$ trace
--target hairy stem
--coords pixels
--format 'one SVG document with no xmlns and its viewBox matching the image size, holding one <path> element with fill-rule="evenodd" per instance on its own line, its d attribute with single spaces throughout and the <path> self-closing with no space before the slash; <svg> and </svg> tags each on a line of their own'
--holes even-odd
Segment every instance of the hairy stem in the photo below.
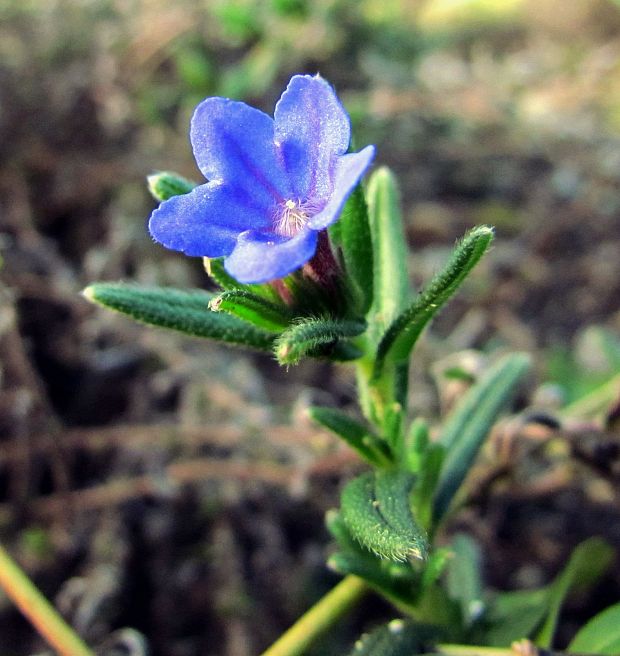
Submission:
<svg viewBox="0 0 620 656">
<path fill-rule="evenodd" d="M 311 643 L 320 635 L 336 623 L 338 619 L 357 603 L 368 590 L 367 585 L 358 577 L 349 574 L 309 610 L 270 647 L 261 656 L 300 656 Z"/>
</svg>

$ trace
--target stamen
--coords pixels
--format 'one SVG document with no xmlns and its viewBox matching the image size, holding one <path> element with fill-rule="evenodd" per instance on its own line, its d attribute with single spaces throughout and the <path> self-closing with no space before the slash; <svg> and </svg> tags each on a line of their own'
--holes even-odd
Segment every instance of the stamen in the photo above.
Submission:
<svg viewBox="0 0 620 656">
<path fill-rule="evenodd" d="M 310 212 L 312 208 L 298 200 L 287 199 L 283 205 L 276 208 L 274 219 L 274 231 L 278 234 L 287 237 L 292 237 L 299 233 L 305 226 L 311 215 Z"/>
</svg>

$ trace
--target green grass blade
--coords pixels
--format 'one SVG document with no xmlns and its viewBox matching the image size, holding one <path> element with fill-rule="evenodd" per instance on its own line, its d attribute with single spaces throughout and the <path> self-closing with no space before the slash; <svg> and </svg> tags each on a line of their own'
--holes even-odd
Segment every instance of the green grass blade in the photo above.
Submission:
<svg viewBox="0 0 620 656">
<path fill-rule="evenodd" d="M 572 591 L 590 587 L 602 576 L 612 563 L 614 556 L 614 550 L 610 545 L 600 538 L 590 538 L 576 547 L 571 555 L 569 562 L 553 582 L 550 588 L 549 609 L 546 619 L 535 641 L 537 645 L 543 648 L 551 648 L 561 609 L 568 594 Z"/>
<path fill-rule="evenodd" d="M 568 652 L 573 653 L 585 653 L 598 654 L 602 656 L 617 656 L 620 652 L 620 603 L 616 603 L 598 614 L 587 622 L 579 631 L 569 645 Z"/>
</svg>

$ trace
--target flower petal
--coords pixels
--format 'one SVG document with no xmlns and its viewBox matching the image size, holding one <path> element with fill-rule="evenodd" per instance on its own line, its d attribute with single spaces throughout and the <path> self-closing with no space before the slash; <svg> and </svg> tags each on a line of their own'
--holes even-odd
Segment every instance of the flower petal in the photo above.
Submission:
<svg viewBox="0 0 620 656">
<path fill-rule="evenodd" d="M 197 164 L 207 180 L 222 180 L 240 187 L 265 202 L 267 197 L 273 203 L 290 197 L 290 189 L 287 176 L 278 154 L 274 141 L 274 122 L 268 115 L 243 103 L 219 97 L 211 97 L 199 104 L 194 113 L 191 123 L 190 138 Z"/>
<path fill-rule="evenodd" d="M 348 147 L 350 139 L 350 125 L 348 116 L 331 86 L 319 76 L 298 76 L 293 77 L 277 104 L 275 110 L 275 140 L 280 146 L 283 162 L 292 184 L 295 197 L 301 199 L 311 198 L 326 200 L 331 192 L 330 175 L 334 157 L 344 154 Z"/>
<path fill-rule="evenodd" d="M 314 255 L 317 243 L 317 232 L 310 230 L 304 230 L 291 239 L 283 240 L 273 236 L 253 231 L 249 231 L 239 235 L 237 245 L 230 256 L 225 259 L 224 264 L 228 273 L 241 283 L 262 283 L 285 276 L 301 266 Z"/>
<path fill-rule="evenodd" d="M 314 230 L 322 230 L 338 219 L 341 210 L 347 198 L 370 164 L 375 154 L 374 146 L 368 146 L 359 152 L 345 155 L 339 158 L 335 170 L 333 180 L 334 190 L 326 206 L 308 222 L 308 227 Z"/>
<path fill-rule="evenodd" d="M 152 213 L 149 223 L 149 231 L 154 239 L 170 249 L 181 251 L 190 256 L 217 257 L 230 254 L 235 246 L 237 236 L 250 228 L 261 229 L 268 227 L 271 223 L 269 208 L 263 205 L 246 192 L 218 182 L 212 182 L 197 187 L 187 194 L 175 196 L 164 202 Z"/>
</svg>

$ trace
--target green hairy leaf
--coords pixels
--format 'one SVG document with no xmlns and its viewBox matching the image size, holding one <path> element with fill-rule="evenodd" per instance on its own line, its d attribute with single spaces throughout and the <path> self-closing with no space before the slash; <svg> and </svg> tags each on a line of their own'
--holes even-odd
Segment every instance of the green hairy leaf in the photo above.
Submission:
<svg viewBox="0 0 620 656">
<path fill-rule="evenodd" d="M 500 413 L 510 400 L 518 383 L 530 368 L 530 358 L 524 354 L 512 354 L 502 358 L 492 366 L 461 400 L 444 425 L 439 440 L 446 452 L 435 496 L 434 511 L 435 519 L 439 519 L 446 513 L 452 500 L 468 473 L 478 452 Z"/>
<path fill-rule="evenodd" d="M 423 652 L 419 628 L 412 623 L 397 619 L 390 622 L 361 637 L 356 643 L 353 650 L 347 656 L 414 656 Z"/>
<path fill-rule="evenodd" d="M 427 549 L 426 536 L 415 520 L 410 510 L 409 497 L 414 479 L 412 475 L 406 472 L 394 470 L 386 470 L 367 473 L 357 477 L 348 483 L 343 490 L 341 500 L 343 519 L 352 536 L 366 548 L 381 557 L 396 561 L 404 561 L 410 558 L 426 558 Z"/>
<path fill-rule="evenodd" d="M 572 653 L 585 653 L 598 654 L 602 656 L 617 656 L 620 652 L 620 602 L 604 610 L 588 621 L 578 632 L 568 647 L 568 651 Z"/>
<path fill-rule="evenodd" d="M 192 336 L 206 338 L 265 351 L 271 350 L 275 334 L 256 327 L 230 315 L 211 311 L 208 306 L 212 296 L 200 290 L 185 291 L 169 288 L 149 288 L 119 283 L 95 283 L 86 288 L 83 293 L 87 299 L 97 304 L 125 315 L 148 325 L 170 329 Z"/>
<path fill-rule="evenodd" d="M 149 190 L 155 199 L 161 202 L 178 195 L 183 195 L 193 190 L 197 184 L 175 173 L 165 171 L 152 174 L 147 177 L 147 181 Z"/>
<path fill-rule="evenodd" d="M 310 317 L 298 320 L 277 338 L 274 350 L 277 359 L 280 364 L 296 364 L 304 357 L 309 356 L 313 357 L 326 356 L 336 360 L 345 360 L 354 359 L 360 356 L 361 352 L 353 346 L 341 341 L 361 334 L 366 328 L 365 322 L 360 321 L 342 320 Z"/>
<path fill-rule="evenodd" d="M 417 340 L 425 327 L 455 292 L 487 250 L 493 238 L 493 229 L 487 226 L 480 226 L 468 232 L 455 249 L 445 269 L 434 277 L 430 284 L 391 324 L 381 339 L 378 346 L 374 374 L 375 379 L 380 376 L 385 362 L 388 358 L 398 361 L 407 360 Z"/>
<path fill-rule="evenodd" d="M 308 413 L 312 419 L 323 426 L 342 439 L 360 454 L 359 455 L 372 465 L 380 467 L 390 464 L 391 456 L 385 443 L 367 427 L 352 419 L 342 412 L 335 409 L 315 406 L 308 409 Z"/>
<path fill-rule="evenodd" d="M 239 289 L 226 291 L 211 299 L 208 307 L 215 312 L 223 311 L 240 318 L 266 330 L 279 332 L 286 328 L 292 319 L 292 315 L 286 307 L 281 304 L 274 303 L 249 291 Z"/>
<path fill-rule="evenodd" d="M 375 171 L 368 184 L 367 192 L 370 230 L 372 241 L 373 301 L 369 316 L 370 338 L 378 342 L 378 337 L 400 312 L 405 305 L 409 294 L 408 274 L 404 264 L 407 260 L 406 241 L 399 204 L 399 198 L 396 181 L 389 169 L 382 167 Z"/>
</svg>

